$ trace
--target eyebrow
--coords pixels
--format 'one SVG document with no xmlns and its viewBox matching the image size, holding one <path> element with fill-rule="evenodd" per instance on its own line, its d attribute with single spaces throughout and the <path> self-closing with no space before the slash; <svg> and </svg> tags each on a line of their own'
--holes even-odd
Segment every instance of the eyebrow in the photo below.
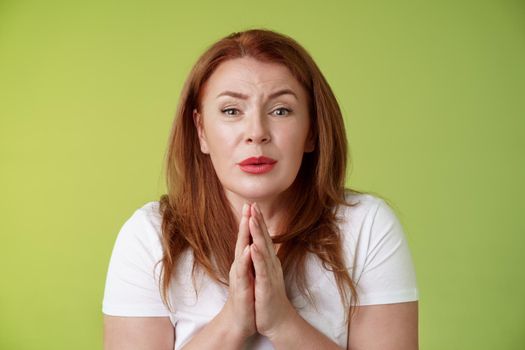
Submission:
<svg viewBox="0 0 525 350">
<path fill-rule="evenodd" d="M 230 91 L 224 91 L 217 95 L 217 99 L 218 98 L 222 96 L 230 96 L 236 98 L 247 100 L 250 97 L 246 95 L 238 92 Z M 285 94 L 289 94 L 294 96 L 297 101 L 298 99 L 297 95 L 291 90 L 289 89 L 283 89 L 278 91 L 277 91 L 269 95 L 269 99 L 272 99 Z"/>
</svg>

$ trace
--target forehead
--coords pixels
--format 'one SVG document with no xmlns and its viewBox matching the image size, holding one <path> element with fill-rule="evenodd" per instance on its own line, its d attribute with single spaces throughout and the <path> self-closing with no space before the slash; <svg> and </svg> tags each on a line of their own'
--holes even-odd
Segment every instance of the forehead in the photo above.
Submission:
<svg viewBox="0 0 525 350">
<path fill-rule="evenodd" d="M 263 62 L 250 57 L 243 57 L 225 61 L 218 66 L 203 87 L 203 95 L 214 98 L 218 94 L 225 90 L 229 90 L 239 92 L 250 95 L 255 94 L 269 94 L 277 89 L 288 88 L 293 90 L 296 94 L 304 99 L 306 94 L 302 86 L 285 65 L 273 62 Z"/>
</svg>

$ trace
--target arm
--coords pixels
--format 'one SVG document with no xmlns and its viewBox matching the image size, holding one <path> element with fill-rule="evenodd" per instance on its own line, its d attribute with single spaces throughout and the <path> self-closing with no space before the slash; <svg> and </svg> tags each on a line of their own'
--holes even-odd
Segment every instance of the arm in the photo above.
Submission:
<svg viewBox="0 0 525 350">
<path fill-rule="evenodd" d="M 387 302 L 380 303 L 378 297 L 373 298 L 368 294 L 368 305 L 357 307 L 350 324 L 347 346 L 347 350 L 418 350 L 418 301 L 409 301 Z M 376 235 L 380 238 L 374 237 L 374 254 L 369 254 L 366 269 L 361 284 L 365 289 L 392 290 L 402 291 L 402 295 L 396 298 L 413 298 L 417 295 L 411 262 L 407 245 L 402 234 L 402 230 L 391 210 L 385 206 L 376 217 L 377 224 Z M 263 308 L 257 308 L 257 287 L 256 290 L 256 310 L 258 330 L 269 338 L 277 349 L 339 349 L 337 344 L 303 320 L 288 303 L 282 303 L 269 314 L 257 313 L 257 309 L 268 311 L 268 305 L 274 304 L 279 300 L 284 300 L 284 297 L 278 298 L 279 293 L 265 302 Z M 282 277 L 277 263 L 272 263 L 273 257 L 270 238 L 261 215 L 254 214 L 261 223 L 260 228 L 250 226 L 255 248 L 252 253 L 256 272 L 256 288 L 258 277 L 262 288 L 274 281 L 281 281 Z M 271 291 L 266 290 L 258 297 L 263 300 Z M 275 289 L 282 290 L 282 285 Z M 270 318 L 265 320 L 264 315 Z"/>
<path fill-rule="evenodd" d="M 144 231 L 145 218 L 140 210 L 127 222 L 118 237 L 111 260 L 107 280 L 103 305 L 104 319 L 104 350 L 144 350 L 148 349 L 173 350 L 175 341 L 175 331 L 168 317 L 169 313 L 162 301 L 158 287 L 158 276 L 154 275 L 156 263 L 163 254 L 158 240 L 154 240 L 154 244 L 148 241 L 148 231 Z M 255 332 L 255 326 L 253 302 L 253 277 L 250 271 L 251 261 L 248 248 L 249 236 L 247 219 L 248 207 L 245 208 L 241 221 L 238 240 L 236 244 L 236 257 L 230 272 L 230 287 L 228 300 L 222 311 L 185 344 L 184 349 L 239 349 L 246 338 Z"/>
<path fill-rule="evenodd" d="M 373 219 L 369 230 L 362 231 L 369 234 L 360 236 L 361 245 L 354 248 L 363 253 L 363 260 L 358 261 L 356 265 L 362 265 L 363 269 L 358 278 L 358 294 L 361 305 L 357 307 L 349 325 L 347 350 L 418 350 L 418 296 L 415 272 L 408 244 L 401 224 L 395 213 L 382 199 L 374 211 L 370 211 Z"/>
<path fill-rule="evenodd" d="M 122 349 L 131 350 L 173 350 L 175 337 L 173 327 L 168 317 L 121 317 L 104 315 L 104 350 L 118 350 Z"/>
<path fill-rule="evenodd" d="M 199 350 L 206 349 L 212 349 L 235 350 L 241 349 L 246 339 L 241 333 L 236 331 L 232 325 L 231 321 L 226 320 L 224 312 L 221 312 L 194 336 L 192 337 L 188 343 L 183 346 L 182 350 L 190 350 L 195 349 Z"/>
<path fill-rule="evenodd" d="M 347 350 L 418 350 L 418 301 L 401 303 L 363 306 L 358 307 L 350 323 Z M 282 330 L 274 335 L 271 340 L 276 349 L 299 349 L 303 350 L 314 349 L 340 349 L 340 347 L 330 339 L 309 324 L 295 312 L 292 317 L 282 326 Z"/>
<path fill-rule="evenodd" d="M 283 323 L 280 330 L 270 337 L 269 338 L 276 349 L 287 349 L 291 350 L 295 349 L 306 350 L 314 349 L 335 350 L 342 350 L 338 345 L 325 335 L 312 326 L 296 312 L 293 312 L 287 322 Z"/>
<path fill-rule="evenodd" d="M 149 205 L 138 210 L 128 219 L 119 232 L 111 257 L 107 275 L 102 308 L 103 316 L 103 342 L 105 350 L 144 350 L 148 349 L 173 350 L 174 342 L 174 330 L 169 318 L 169 313 L 162 301 L 158 287 L 158 272 L 155 268 L 155 264 L 162 256 L 162 250 L 158 236 L 150 217 L 150 211 L 154 208 Z"/>
<path fill-rule="evenodd" d="M 418 301 L 400 303 L 362 306 L 358 307 L 350 323 L 347 350 L 418 350 Z"/>
<path fill-rule="evenodd" d="M 378 305 L 358 306 L 349 326 L 347 350 L 418 350 L 418 301 Z M 329 338 L 312 326 L 294 311 L 287 321 L 282 324 L 279 330 L 272 335 L 267 334 L 276 349 L 299 349 L 303 350 L 314 349 L 336 350 L 341 348 Z"/>
</svg>

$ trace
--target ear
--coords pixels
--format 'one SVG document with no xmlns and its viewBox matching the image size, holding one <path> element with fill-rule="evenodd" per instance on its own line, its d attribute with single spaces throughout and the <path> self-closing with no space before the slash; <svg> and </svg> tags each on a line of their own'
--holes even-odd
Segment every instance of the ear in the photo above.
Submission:
<svg viewBox="0 0 525 350">
<path fill-rule="evenodd" d="M 201 152 L 205 154 L 209 154 L 209 150 L 207 142 L 206 137 L 202 123 L 203 123 L 202 118 L 202 114 L 198 113 L 197 109 L 193 109 L 193 119 L 195 126 L 197 130 L 199 140 L 201 151 Z"/>
<path fill-rule="evenodd" d="M 315 138 L 313 134 L 313 133 L 311 128 L 308 133 L 306 141 L 305 140 L 304 152 L 307 153 L 313 152 L 315 148 Z"/>
</svg>

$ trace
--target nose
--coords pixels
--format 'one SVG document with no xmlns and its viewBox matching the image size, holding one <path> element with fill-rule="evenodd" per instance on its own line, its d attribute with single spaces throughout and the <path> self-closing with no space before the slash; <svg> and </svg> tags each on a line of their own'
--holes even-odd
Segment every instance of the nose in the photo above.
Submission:
<svg viewBox="0 0 525 350">
<path fill-rule="evenodd" d="M 267 124 L 268 122 L 265 117 L 262 113 L 255 113 L 246 119 L 247 122 L 245 139 L 246 143 L 264 144 L 270 142 L 271 138 L 269 129 Z"/>
</svg>

